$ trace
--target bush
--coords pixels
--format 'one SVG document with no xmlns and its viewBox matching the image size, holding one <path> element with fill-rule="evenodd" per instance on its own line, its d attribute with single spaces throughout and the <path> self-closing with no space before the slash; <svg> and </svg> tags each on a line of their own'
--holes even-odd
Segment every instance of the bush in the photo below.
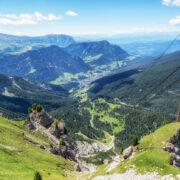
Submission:
<svg viewBox="0 0 180 180">
<path fill-rule="evenodd" d="M 37 104 L 33 104 L 32 106 L 32 110 L 36 110 Z"/>
<path fill-rule="evenodd" d="M 64 126 L 63 130 L 63 134 L 67 134 L 67 130 Z"/>
<path fill-rule="evenodd" d="M 59 122 L 63 122 L 63 120 L 59 118 L 57 119 L 55 119 L 54 126 L 55 124 L 55 129 L 58 129 L 58 124 Z"/>
<path fill-rule="evenodd" d="M 168 124 L 172 122 L 169 120 L 165 120 L 163 123 L 163 125 L 167 125 Z"/>
<path fill-rule="evenodd" d="M 124 151 L 123 147 L 120 147 L 119 154 L 120 155 L 124 154 L 123 153 L 123 149 Z"/>
<path fill-rule="evenodd" d="M 36 172 L 34 178 L 34 180 L 42 180 L 42 178 L 39 172 Z"/>
<path fill-rule="evenodd" d="M 168 161 L 170 165 L 173 165 L 173 155 L 170 155 L 169 160 Z"/>
<path fill-rule="evenodd" d="M 58 124 L 59 120 L 57 118 L 55 121 L 55 129 L 58 129 Z"/>
<path fill-rule="evenodd" d="M 59 141 L 59 146 L 65 146 L 66 145 L 64 141 L 62 140 Z"/>
<path fill-rule="evenodd" d="M 51 143 L 50 142 L 50 147 L 53 148 L 53 144 Z"/>
<path fill-rule="evenodd" d="M 32 113 L 32 108 L 28 108 L 28 113 Z"/>
<path fill-rule="evenodd" d="M 138 137 L 136 136 L 135 135 L 132 139 L 131 144 L 134 146 L 138 145 Z"/>
<path fill-rule="evenodd" d="M 40 104 L 36 106 L 36 110 L 37 112 L 41 112 L 43 108 L 42 105 L 41 106 Z"/>
</svg>

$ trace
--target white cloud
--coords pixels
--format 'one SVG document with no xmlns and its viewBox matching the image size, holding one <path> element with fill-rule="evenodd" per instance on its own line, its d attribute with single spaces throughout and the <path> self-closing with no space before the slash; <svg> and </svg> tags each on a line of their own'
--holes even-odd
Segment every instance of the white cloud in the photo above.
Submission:
<svg viewBox="0 0 180 180">
<path fill-rule="evenodd" d="M 67 10 L 66 15 L 71 16 L 78 16 L 78 14 L 72 11 L 68 11 Z"/>
<path fill-rule="evenodd" d="M 37 21 L 41 21 L 48 20 L 48 21 L 59 20 L 63 18 L 60 16 L 56 16 L 53 14 L 49 14 L 48 16 L 44 16 L 40 13 L 39 12 L 35 12 L 34 14 L 37 19 Z"/>
<path fill-rule="evenodd" d="M 34 24 L 38 24 L 40 20 L 41 21 L 50 21 L 59 20 L 63 18 L 60 16 L 55 16 L 54 14 L 50 14 L 47 16 L 45 16 L 38 12 L 33 13 L 35 14 L 21 14 L 18 16 L 14 14 L 4 14 L 0 15 L 0 22 L 1 24 L 10 25 L 8 24 L 13 25 L 21 25 Z"/>
<path fill-rule="evenodd" d="M 171 0 L 163 0 L 162 4 L 163 2 L 163 5 L 165 5 L 167 6 L 171 4 Z"/>
<path fill-rule="evenodd" d="M 50 21 L 57 20 L 61 20 L 63 18 L 60 16 L 56 16 L 53 14 L 49 14 L 48 17 L 49 22 Z"/>
<path fill-rule="evenodd" d="M 172 25 L 180 25 L 180 15 L 175 18 L 170 20 L 169 23 Z"/>
<path fill-rule="evenodd" d="M 170 5 L 173 6 L 180 6 L 180 0 L 162 0 L 163 5 L 170 6 Z"/>
</svg>

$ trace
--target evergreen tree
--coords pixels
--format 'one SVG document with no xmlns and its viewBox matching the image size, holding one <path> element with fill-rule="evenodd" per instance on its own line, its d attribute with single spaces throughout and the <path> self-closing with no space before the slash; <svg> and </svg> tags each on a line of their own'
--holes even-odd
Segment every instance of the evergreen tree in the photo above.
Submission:
<svg viewBox="0 0 180 180">
<path fill-rule="evenodd" d="M 42 178 L 39 172 L 36 171 L 34 178 L 34 180 L 42 180 Z"/>
<path fill-rule="evenodd" d="M 138 137 L 136 136 L 135 135 L 132 139 L 131 145 L 132 144 L 134 146 L 138 145 Z"/>
</svg>

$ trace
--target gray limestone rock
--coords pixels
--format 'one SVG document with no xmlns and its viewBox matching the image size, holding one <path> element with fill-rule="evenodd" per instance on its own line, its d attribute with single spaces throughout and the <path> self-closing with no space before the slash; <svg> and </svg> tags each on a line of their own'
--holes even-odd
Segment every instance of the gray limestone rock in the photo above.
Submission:
<svg viewBox="0 0 180 180">
<path fill-rule="evenodd" d="M 123 151 L 123 155 L 124 159 L 126 159 L 132 155 L 133 151 L 133 147 L 131 146 L 127 148 Z"/>
</svg>

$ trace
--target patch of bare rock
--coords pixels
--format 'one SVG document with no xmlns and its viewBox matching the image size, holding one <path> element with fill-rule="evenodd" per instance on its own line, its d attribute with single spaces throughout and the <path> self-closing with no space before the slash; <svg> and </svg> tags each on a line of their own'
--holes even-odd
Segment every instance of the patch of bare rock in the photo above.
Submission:
<svg viewBox="0 0 180 180">
<path fill-rule="evenodd" d="M 39 105 L 33 105 L 32 109 L 29 110 L 29 116 L 28 121 L 25 126 L 28 130 L 33 131 L 39 131 L 43 136 L 49 140 L 50 144 L 50 146 L 48 147 L 44 146 L 43 144 L 39 145 L 40 148 L 49 150 L 50 152 L 56 155 L 59 155 L 67 159 L 71 160 L 76 161 L 76 154 L 74 148 L 71 143 L 68 136 L 64 121 L 60 119 L 55 119 L 52 117 L 46 112 L 45 111 L 43 107 Z"/>
<path fill-rule="evenodd" d="M 172 175 L 168 175 L 161 177 L 157 174 L 159 173 L 154 172 L 143 175 L 141 174 L 137 174 L 136 170 L 132 169 L 129 170 L 125 172 L 127 173 L 119 174 L 115 174 L 104 176 L 99 176 L 92 179 L 95 180 L 175 180 L 175 179 Z M 178 179 L 180 179 L 180 176 L 178 175 L 175 177 Z"/>
<path fill-rule="evenodd" d="M 177 134 L 172 137 L 169 141 L 169 144 L 164 147 L 164 150 L 170 153 L 171 155 L 170 164 L 180 169 L 180 128 L 177 132 Z"/>
</svg>

